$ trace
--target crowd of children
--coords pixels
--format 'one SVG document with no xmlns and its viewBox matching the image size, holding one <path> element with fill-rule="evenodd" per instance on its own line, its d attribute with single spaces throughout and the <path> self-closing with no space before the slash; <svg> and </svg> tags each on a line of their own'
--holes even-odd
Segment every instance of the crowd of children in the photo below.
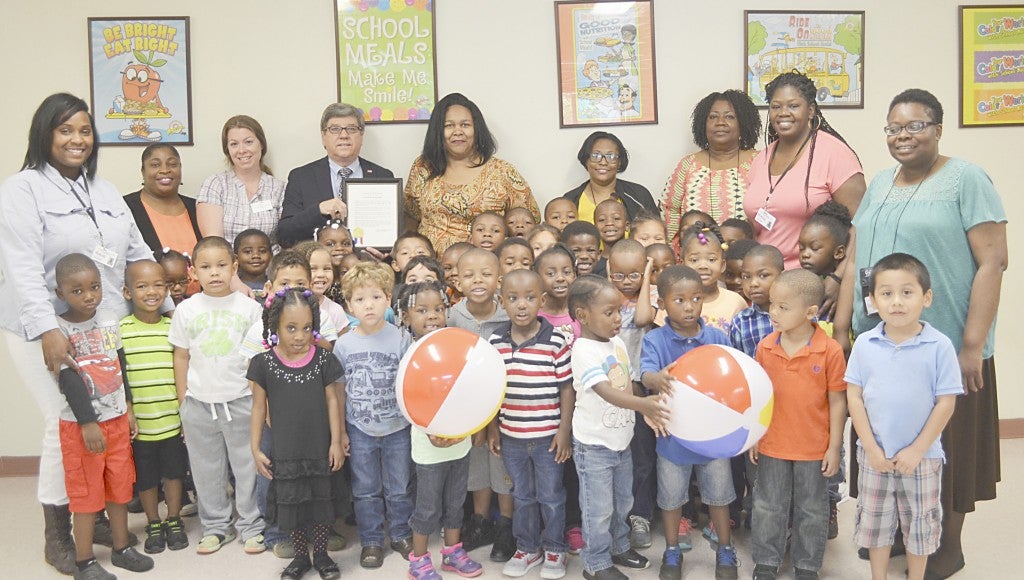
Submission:
<svg viewBox="0 0 1024 580">
<path fill-rule="evenodd" d="M 290 561 L 280 577 L 299 578 L 315 567 L 321 578 L 339 578 L 340 568 L 328 553 L 345 547 L 332 523 L 354 513 L 362 568 L 382 567 L 386 546 L 409 562 L 408 577 L 417 580 L 441 578 L 429 552 L 430 537 L 441 531 L 440 569 L 468 578 L 484 572 L 469 553 L 485 544 L 506 577 L 522 577 L 538 566 L 541 578 L 562 578 L 568 554 L 580 553 L 585 579 L 626 578 L 619 568 L 647 569 L 652 523 L 659 509 L 665 542 L 659 578 L 679 579 L 701 503 L 711 519 L 704 532 L 716 551 L 715 578 L 738 578 L 739 563 L 732 534 L 746 512 L 755 580 L 774 579 L 788 550 L 798 578 L 816 578 L 835 527 L 847 406 L 857 434 L 861 474 L 855 541 L 868 550 L 873 576 L 883 578 L 898 524 L 905 534 L 910 578 L 923 578 L 926 557 L 937 548 L 942 449 L 938 437 L 962 388 L 951 342 L 919 318 L 932 299 L 928 271 L 913 257 L 896 253 L 878 262 L 868 284 L 882 322 L 856 342 L 848 366 L 825 315 L 819 317 L 825 278 L 833 277 L 849 242 L 850 216 L 840 204 L 826 203 L 806 222 L 799 239 L 801 269 L 785 271 L 780 250 L 754 242 L 749 224 L 688 211 L 674 240 L 658 216 L 642 213 L 629 222 L 624 207 L 614 199 L 596 205 L 593 224 L 577 220 L 574 204 L 560 197 L 547 205 L 541 225 L 525 210 L 479 214 L 470 225 L 470 242 L 451 245 L 438 260 L 428 238 L 403 233 L 390 252 L 390 266 L 357 251 L 343 223 L 330 220 L 307 241 L 272 256 L 269 238 L 247 229 L 233 241 L 204 237 L 188 257 L 174 252 L 127 266 L 124 294 L 133 312 L 119 322 L 105 313 L 96 266 L 83 254 L 70 254 L 56 265 L 58 294 L 69 306 L 60 323 L 77 355 L 59 380 L 68 402 L 60 428 L 81 578 L 109 578 L 91 553 L 94 514 L 105 507 L 111 520 L 114 565 L 138 572 L 153 568 L 153 560 L 129 547 L 125 506 L 136 484 L 147 519 L 145 553 L 188 547 L 181 515 L 187 471 L 195 482 L 201 533 L 196 552 L 210 554 L 239 538 L 248 554 L 269 550 Z M 683 354 L 710 343 L 735 347 L 760 363 L 775 385 L 774 413 L 768 432 L 749 453 L 730 459 L 703 458 L 667 435 L 673 366 Z M 499 414 L 470 438 L 448 439 L 429 435 L 403 417 L 394 392 L 399 360 L 416 340 L 446 325 L 466 329 L 489 341 L 505 361 L 508 382 Z M 158 488 L 166 501 L 166 518 L 159 513 Z"/>
</svg>

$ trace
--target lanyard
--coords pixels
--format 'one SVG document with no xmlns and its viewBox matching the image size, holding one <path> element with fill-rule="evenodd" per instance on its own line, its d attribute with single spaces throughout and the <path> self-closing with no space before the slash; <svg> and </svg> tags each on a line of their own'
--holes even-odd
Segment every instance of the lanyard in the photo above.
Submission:
<svg viewBox="0 0 1024 580">
<path fill-rule="evenodd" d="M 94 208 L 92 202 L 87 179 L 83 179 L 85 199 L 88 200 L 88 205 L 79 194 L 76 188 L 77 182 L 69 179 L 67 177 L 63 178 L 66 180 L 72 193 L 90 218 L 99 231 L 98 222 L 96 218 Z"/>
<path fill-rule="evenodd" d="M 769 187 L 769 192 L 762 207 L 767 208 L 770 199 L 778 185 L 799 160 L 802 155 L 803 149 L 816 130 L 808 133 L 794 157 L 775 182 L 773 185 L 771 175 L 771 166 L 776 154 L 778 146 L 778 141 L 770 154 L 766 174 Z M 808 171 L 811 169 L 808 166 Z"/>
<path fill-rule="evenodd" d="M 896 221 L 893 227 L 893 235 L 890 252 L 894 252 L 900 222 L 904 213 L 925 181 L 930 177 L 939 158 L 935 159 L 922 179 L 916 185 L 911 194 L 903 204 L 896 217 Z M 871 229 L 871 242 L 868 255 L 870 264 L 874 263 L 873 252 L 876 235 L 876 231 L 882 210 L 896 186 L 896 182 L 900 175 L 902 167 L 895 174 L 889 189 L 879 205 L 878 209 L 873 217 Z"/>
</svg>

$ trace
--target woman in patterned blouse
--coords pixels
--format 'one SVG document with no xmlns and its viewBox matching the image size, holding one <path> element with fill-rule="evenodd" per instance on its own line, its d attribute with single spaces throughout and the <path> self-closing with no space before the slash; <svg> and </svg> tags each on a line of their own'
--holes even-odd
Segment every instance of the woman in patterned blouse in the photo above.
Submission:
<svg viewBox="0 0 1024 580">
<path fill-rule="evenodd" d="M 761 132 L 761 120 L 757 110 L 747 95 L 740 91 L 730 89 L 709 94 L 697 104 L 692 114 L 692 131 L 694 142 L 701 150 L 685 157 L 680 161 L 665 187 L 663 202 L 664 215 L 669 237 L 678 252 L 678 238 L 680 218 L 686 211 L 697 210 L 705 212 L 719 223 L 730 218 L 745 219 L 743 200 L 747 188 L 750 163 L 756 153 L 755 147 Z"/>
<path fill-rule="evenodd" d="M 536 201 L 526 181 L 511 164 L 494 156 L 496 144 L 478 107 L 462 94 L 452 93 L 440 100 L 434 109 L 429 122 L 421 155 L 413 162 L 405 189 L 404 202 L 407 229 L 416 230 L 431 240 L 438 256 L 454 243 L 469 241 L 470 225 L 475 216 L 485 211 L 493 211 L 503 215 L 507 210 L 517 207 L 529 209 L 538 224 L 541 218 Z"/>
</svg>

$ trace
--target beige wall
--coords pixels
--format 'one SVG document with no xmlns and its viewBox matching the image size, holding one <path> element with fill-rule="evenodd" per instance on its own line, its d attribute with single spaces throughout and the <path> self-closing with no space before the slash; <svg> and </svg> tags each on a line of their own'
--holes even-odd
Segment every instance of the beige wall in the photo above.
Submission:
<svg viewBox="0 0 1024 580">
<path fill-rule="evenodd" d="M 0 66 L 4 79 L 2 122 L 6 135 L 0 142 L 0 177 L 17 172 L 23 159 L 29 118 L 44 96 L 64 89 L 89 99 L 87 16 L 191 16 L 192 78 L 195 147 L 183 147 L 184 192 L 194 196 L 203 177 L 224 167 L 219 141 L 220 124 L 232 114 L 248 113 L 262 122 L 270 143 L 269 163 L 278 175 L 321 155 L 317 125 L 322 108 L 337 97 L 331 0 L 180 1 L 166 4 L 120 0 L 98 3 L 67 0 L 38 0 L 34 2 L 5 2 L 0 15 L 5 34 L 0 35 Z M 438 93 L 463 92 L 480 105 L 499 140 L 498 155 L 516 164 L 542 204 L 586 178 L 574 155 L 589 129 L 559 129 L 552 1 L 437 0 Z M 904 88 L 919 87 L 933 91 L 946 106 L 948 118 L 941 151 L 969 159 L 987 168 L 1002 196 L 1012 223 L 1024 216 L 1024 201 L 1020 200 L 1022 128 L 958 130 L 957 126 L 957 0 L 908 0 L 893 2 L 847 0 L 842 8 L 866 10 L 866 107 L 862 110 L 829 110 L 826 115 L 857 151 L 869 177 L 890 164 L 881 130 L 889 98 Z M 822 9 L 821 1 L 657 0 L 655 7 L 659 124 L 614 129 L 632 153 L 627 177 L 658 193 L 678 158 L 695 149 L 689 138 L 689 113 L 696 101 L 709 91 L 740 86 L 742 80 L 744 7 Z M 7 377 L 0 413 L 0 456 L 38 453 L 39 414 L 12 371 L 5 349 L 0 354 L 0 376 Z M 1021 306 L 1008 299 L 1001 310 L 999 332 L 1002 417 L 1024 417 L 1024 397 L 1011 377 L 1024 375 L 1024 361 L 1012 356 L 1011 346 L 1023 342 Z M 422 143 L 424 125 L 370 127 L 363 154 L 404 176 Z M 127 193 L 139 188 L 139 148 L 110 148 L 101 152 L 100 173 Z M 1021 287 L 1024 281 L 1020 266 L 1009 271 L 1003 287 Z M 1010 228 L 1010 247 L 1020 247 L 1020 228 Z"/>
</svg>

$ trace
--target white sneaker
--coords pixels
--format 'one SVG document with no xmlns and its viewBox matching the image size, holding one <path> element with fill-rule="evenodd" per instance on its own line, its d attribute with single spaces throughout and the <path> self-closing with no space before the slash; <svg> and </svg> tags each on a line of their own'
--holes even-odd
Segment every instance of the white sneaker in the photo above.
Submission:
<svg viewBox="0 0 1024 580">
<path fill-rule="evenodd" d="M 541 564 L 544 559 L 542 551 L 531 554 L 517 550 L 510 560 L 505 563 L 502 570 L 504 576 L 516 578 L 524 576 L 531 570 Z M 564 573 L 564 565 L 563 567 L 563 575 Z"/>
<path fill-rule="evenodd" d="M 567 557 L 565 553 L 545 552 L 544 562 L 540 574 L 541 579 L 556 580 L 564 577 L 566 573 L 566 563 Z"/>
</svg>

